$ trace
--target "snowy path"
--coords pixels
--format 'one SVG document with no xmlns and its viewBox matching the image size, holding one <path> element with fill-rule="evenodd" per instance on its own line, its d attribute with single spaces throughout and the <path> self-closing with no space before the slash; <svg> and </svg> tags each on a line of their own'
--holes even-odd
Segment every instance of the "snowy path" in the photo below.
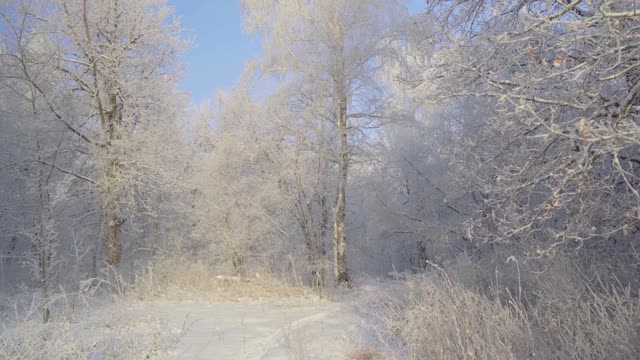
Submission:
<svg viewBox="0 0 640 360">
<path fill-rule="evenodd" d="M 150 312 L 155 316 L 166 321 L 169 328 L 182 334 L 170 358 L 177 359 L 343 359 L 345 353 L 354 350 L 369 337 L 366 319 L 350 304 L 308 299 L 291 299 L 232 302 L 190 302 L 145 304 L 144 312 Z"/>
</svg>

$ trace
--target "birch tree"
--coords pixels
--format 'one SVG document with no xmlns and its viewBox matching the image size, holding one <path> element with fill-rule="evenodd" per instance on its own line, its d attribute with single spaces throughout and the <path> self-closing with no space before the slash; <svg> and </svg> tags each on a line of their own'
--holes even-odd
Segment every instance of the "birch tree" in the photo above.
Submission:
<svg viewBox="0 0 640 360">
<path fill-rule="evenodd" d="M 335 280 L 340 283 L 350 282 L 347 259 L 346 218 L 347 186 L 350 160 L 353 154 L 353 141 L 358 133 L 376 126 L 386 115 L 381 87 L 376 76 L 380 65 L 393 49 L 388 35 L 393 22 L 402 17 L 402 10 L 397 1 L 368 0 L 344 1 L 340 0 L 322 1 L 263 1 L 245 0 L 241 2 L 245 12 L 245 24 L 249 32 L 259 32 L 263 37 L 265 54 L 262 69 L 267 73 L 298 77 L 314 84 L 314 98 L 330 100 L 330 107 L 324 112 L 325 120 L 334 125 L 337 133 L 335 152 L 331 160 L 337 164 L 338 176 L 335 205 L 333 211 L 333 255 Z"/>
</svg>

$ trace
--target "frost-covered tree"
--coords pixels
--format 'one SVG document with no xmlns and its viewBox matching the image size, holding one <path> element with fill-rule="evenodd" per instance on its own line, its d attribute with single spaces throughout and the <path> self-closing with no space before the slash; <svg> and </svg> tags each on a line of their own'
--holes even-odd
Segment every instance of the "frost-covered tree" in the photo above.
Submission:
<svg viewBox="0 0 640 360">
<path fill-rule="evenodd" d="M 195 222 L 192 232 L 194 237 L 206 250 L 210 250 L 217 265 L 228 265 L 235 274 L 244 276 L 252 266 L 267 266 L 274 258 L 273 254 L 288 240 L 288 233 L 284 228 L 285 202 L 280 193 L 277 172 L 280 168 L 277 159 L 277 140 L 265 122 L 260 120 L 260 106 L 254 103 L 247 92 L 241 89 L 229 93 L 219 92 L 212 106 L 203 105 L 198 111 L 196 133 L 197 158 L 194 162 L 198 168 L 193 182 L 192 199 L 193 206 L 192 215 Z"/>
<path fill-rule="evenodd" d="M 348 174 L 356 140 L 376 126 L 388 116 L 384 94 L 378 78 L 380 67 L 394 50 L 393 38 L 389 36 L 393 22 L 403 18 L 402 7 L 395 1 L 367 0 L 295 1 L 260 1 L 246 0 L 241 2 L 245 12 L 245 23 L 249 32 L 259 32 L 263 37 L 265 51 L 262 70 L 267 73 L 276 74 L 312 83 L 313 93 L 305 95 L 327 107 L 319 115 L 335 127 L 337 136 L 332 156 L 337 165 L 338 176 L 335 206 L 333 210 L 333 250 L 334 274 L 337 282 L 350 282 L 347 260 L 346 211 Z"/>
<path fill-rule="evenodd" d="M 178 55 L 185 45 L 180 38 L 180 25 L 171 19 L 171 9 L 162 1 L 151 0 L 137 1 L 69 1 L 10 1 L 2 10 L 5 27 L 3 31 L 10 39 L 6 57 L 17 70 L 16 78 L 31 87 L 52 121 L 57 123 L 74 137 L 68 140 L 73 149 L 76 168 L 63 168 L 54 164 L 47 166 L 84 180 L 95 192 L 98 222 L 105 225 L 106 262 L 117 267 L 121 261 L 121 239 L 125 222 L 133 218 L 131 212 L 135 205 L 148 203 L 149 195 L 158 191 L 170 166 L 159 161 L 174 151 L 149 140 L 167 141 L 180 134 L 170 130 L 184 100 L 174 90 L 177 72 Z"/>
<path fill-rule="evenodd" d="M 529 256 L 549 255 L 568 249 L 577 249 L 631 255 L 640 225 L 640 170 L 639 161 L 640 81 L 637 25 L 640 13 L 634 1 L 594 1 L 438 1 L 429 3 L 429 21 L 439 25 L 422 33 L 435 51 L 430 62 L 415 72 L 420 75 L 410 83 L 414 97 L 422 101 L 455 104 L 451 99 L 478 97 L 490 99 L 484 104 L 495 108 L 465 122 L 460 133 L 467 132 L 455 153 L 460 167 L 458 178 L 476 179 L 467 183 L 473 187 L 480 209 L 474 230 L 469 235 L 495 241 L 529 244 Z"/>
<path fill-rule="evenodd" d="M 330 99 L 321 99 L 314 96 L 313 84 L 301 79 L 291 79 L 280 84 L 268 98 L 265 119 L 282 140 L 278 145 L 279 178 L 281 195 L 287 199 L 286 208 L 298 226 L 297 234 L 304 240 L 312 283 L 318 286 L 326 285 L 328 265 L 327 244 L 331 231 L 330 215 L 331 209 L 334 205 L 336 176 L 334 157 L 332 157 L 336 136 L 335 126 L 325 120 L 330 103 Z"/>
</svg>

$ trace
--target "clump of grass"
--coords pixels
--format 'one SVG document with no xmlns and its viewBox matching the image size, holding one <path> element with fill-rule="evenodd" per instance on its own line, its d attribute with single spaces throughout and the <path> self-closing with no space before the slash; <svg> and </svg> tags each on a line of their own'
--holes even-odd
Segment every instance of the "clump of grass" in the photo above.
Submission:
<svg viewBox="0 0 640 360">
<path fill-rule="evenodd" d="M 560 273 L 549 267 L 542 282 L 537 284 L 517 285 L 519 291 L 505 290 L 502 295 L 495 285 L 492 292 L 487 289 L 471 289 L 458 280 L 452 280 L 441 268 L 431 273 L 412 276 L 403 283 L 403 288 L 395 294 L 379 298 L 369 305 L 379 321 L 378 332 L 381 343 L 407 359 L 597 359 L 636 359 L 640 354 L 640 300 L 637 293 L 628 287 L 606 286 L 600 281 L 591 282 L 569 275 L 564 267 Z"/>
<path fill-rule="evenodd" d="M 503 305 L 496 301 L 492 301 L 449 280 L 446 275 L 420 275 L 407 280 L 404 298 L 388 298 L 378 304 L 376 311 L 381 322 L 381 336 L 395 340 L 407 359 L 526 359 L 533 352 L 534 346 L 530 326 L 517 307 Z"/>
<path fill-rule="evenodd" d="M 311 289 L 300 285 L 287 282 L 265 273 L 257 274 L 253 276 L 241 276 L 226 275 L 210 265 L 200 262 L 184 262 L 174 259 L 166 259 L 157 262 L 154 266 L 149 266 L 136 277 L 135 283 L 130 290 L 130 294 L 134 297 L 141 300 L 161 297 L 169 299 L 181 300 L 194 298 L 204 298 L 209 299 L 216 298 L 237 300 L 238 299 L 285 298 L 294 297 L 311 297 L 315 296 Z"/>
<path fill-rule="evenodd" d="M 149 359 L 160 358 L 167 355 L 171 346 L 176 342 L 178 334 L 168 331 L 166 324 L 154 319 L 135 319 L 130 315 L 125 314 L 115 306 L 102 313 L 97 313 L 92 317 L 86 317 L 81 321 L 67 321 L 66 316 L 54 316 L 45 324 L 39 316 L 34 316 L 38 306 L 33 306 L 17 320 L 12 323 L 4 323 L 0 333 L 0 359 L 13 359 L 17 360 L 38 359 L 64 360 L 69 359 Z"/>
</svg>

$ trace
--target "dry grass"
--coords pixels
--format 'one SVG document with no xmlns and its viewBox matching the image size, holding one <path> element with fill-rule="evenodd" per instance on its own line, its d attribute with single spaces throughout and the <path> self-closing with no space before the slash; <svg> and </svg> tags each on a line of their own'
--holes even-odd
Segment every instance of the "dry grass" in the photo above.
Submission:
<svg viewBox="0 0 640 360">
<path fill-rule="evenodd" d="M 247 277 L 224 275 L 209 265 L 199 262 L 191 262 L 169 259 L 157 262 L 154 267 L 149 267 L 137 277 L 134 285 L 129 292 L 132 297 L 139 300 L 156 299 L 160 297 L 172 300 L 197 299 L 210 299 L 214 298 L 230 300 L 271 298 L 314 297 L 314 293 L 308 288 L 283 281 L 265 273 Z"/>
<path fill-rule="evenodd" d="M 53 315 L 48 323 L 44 323 L 39 315 L 42 305 L 34 303 L 25 311 L 16 310 L 18 319 L 14 321 L 3 321 L 3 326 L 0 330 L 0 359 L 50 359 L 54 360 L 71 359 L 131 359 L 135 358 L 146 359 L 160 358 L 167 355 L 170 347 L 174 344 L 179 334 L 168 331 L 166 325 L 156 319 L 136 317 L 113 303 L 106 311 L 92 313 L 91 309 L 83 309 L 83 315 L 75 314 L 76 310 L 65 307 L 52 307 Z"/>
<path fill-rule="evenodd" d="M 407 281 L 407 292 L 404 298 L 388 298 L 377 305 L 377 312 L 382 325 L 381 337 L 385 339 L 395 339 L 407 359 L 527 359 L 534 348 L 530 329 L 522 317 L 517 315 L 517 309 L 511 309 L 497 302 L 493 302 L 459 285 L 453 283 L 443 276 L 418 276 Z"/>
<path fill-rule="evenodd" d="M 637 295 L 632 293 L 629 288 L 619 289 L 612 287 L 595 290 L 590 286 L 586 286 L 586 292 L 577 297 L 569 295 L 565 297 L 541 297 L 538 304 L 529 311 L 529 316 L 536 329 L 539 340 L 539 345 L 540 358 L 559 359 L 636 359 L 640 357 L 640 300 Z"/>
<path fill-rule="evenodd" d="M 631 289 L 586 282 L 568 273 L 566 268 L 550 269 L 538 285 L 515 285 L 518 290 L 484 291 L 470 289 L 459 280 L 453 280 L 442 271 L 410 277 L 404 284 L 404 289 L 396 295 L 378 299 L 370 305 L 379 320 L 379 339 L 389 349 L 400 349 L 400 357 L 410 359 L 603 359 L 637 359 L 640 354 L 640 298 Z M 535 303 L 528 302 L 527 298 L 535 298 Z"/>
</svg>

